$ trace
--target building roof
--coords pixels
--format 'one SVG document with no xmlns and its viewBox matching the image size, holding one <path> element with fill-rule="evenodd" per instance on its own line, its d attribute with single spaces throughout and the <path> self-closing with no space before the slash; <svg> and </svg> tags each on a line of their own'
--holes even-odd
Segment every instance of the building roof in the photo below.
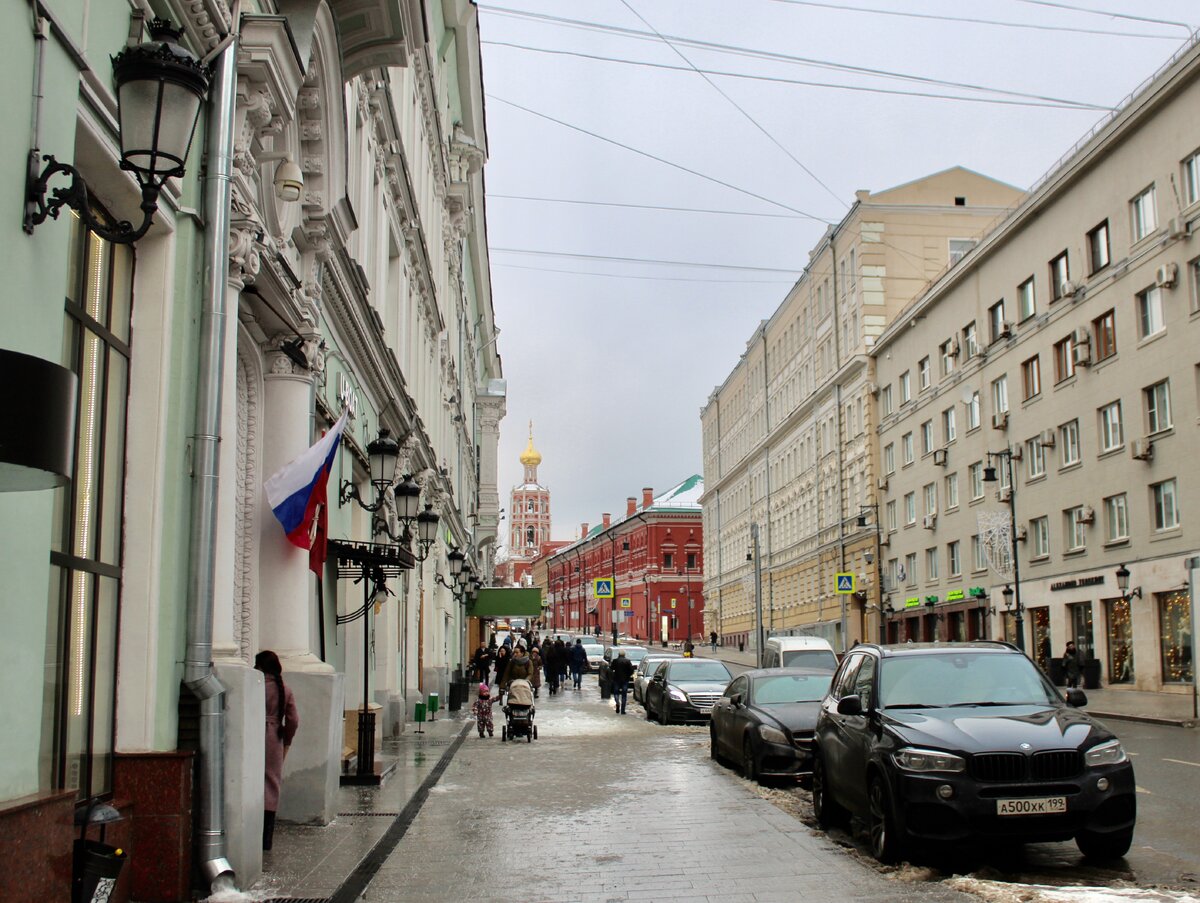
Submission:
<svg viewBox="0 0 1200 903">
<path fill-rule="evenodd" d="M 641 506 L 636 509 L 633 515 L 624 515 L 611 521 L 609 527 L 605 528 L 602 523 L 592 527 L 583 538 L 566 544 L 560 549 L 555 550 L 554 554 L 581 545 L 628 520 L 641 514 L 652 513 L 679 512 L 697 513 L 701 511 L 700 499 L 704 491 L 704 481 L 701 475 L 695 474 L 688 477 L 670 489 L 653 498 L 650 507 Z"/>
<path fill-rule="evenodd" d="M 521 463 L 526 466 L 538 466 L 542 461 L 542 456 L 534 447 L 533 443 L 532 424 L 530 420 L 529 429 L 529 438 L 527 447 L 520 457 Z"/>
</svg>

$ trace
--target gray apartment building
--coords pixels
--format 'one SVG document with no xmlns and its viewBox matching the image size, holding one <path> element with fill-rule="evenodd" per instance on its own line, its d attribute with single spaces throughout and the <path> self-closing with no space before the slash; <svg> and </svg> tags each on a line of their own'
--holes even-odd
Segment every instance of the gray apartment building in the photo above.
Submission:
<svg viewBox="0 0 1200 903">
<path fill-rule="evenodd" d="M 891 323 L 870 351 L 874 359 L 886 628 L 890 640 L 1016 638 L 1048 670 L 1070 639 L 1094 662 L 1091 674 L 1106 686 L 1189 693 L 1193 666 L 1189 559 L 1198 554 L 1200 494 L 1196 468 L 1200 383 L 1200 178 L 1200 45 L 1193 41 L 1045 176 L 1012 214 Z M 1011 565 L 1011 530 L 1015 523 L 1017 567 Z"/>
</svg>

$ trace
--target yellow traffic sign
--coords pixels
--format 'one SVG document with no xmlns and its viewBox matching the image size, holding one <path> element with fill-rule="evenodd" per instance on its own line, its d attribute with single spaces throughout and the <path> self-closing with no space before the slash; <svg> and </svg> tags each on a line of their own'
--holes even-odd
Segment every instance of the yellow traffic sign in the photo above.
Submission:
<svg viewBox="0 0 1200 903">
<path fill-rule="evenodd" d="M 852 573 L 836 573 L 836 594 L 853 594 L 856 590 L 856 575 Z"/>
<path fill-rule="evenodd" d="M 595 598 L 605 598 L 610 599 L 614 597 L 614 581 L 610 578 L 595 578 L 593 581 L 593 594 Z"/>
</svg>

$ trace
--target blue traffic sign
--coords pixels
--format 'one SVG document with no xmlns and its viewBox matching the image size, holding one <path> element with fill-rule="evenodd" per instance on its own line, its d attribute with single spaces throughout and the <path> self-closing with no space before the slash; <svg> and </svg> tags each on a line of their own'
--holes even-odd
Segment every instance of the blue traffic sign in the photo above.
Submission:
<svg viewBox="0 0 1200 903">
<path fill-rule="evenodd" d="M 836 576 L 836 594 L 851 594 L 855 592 L 856 576 L 852 573 L 838 573 Z"/>
</svg>

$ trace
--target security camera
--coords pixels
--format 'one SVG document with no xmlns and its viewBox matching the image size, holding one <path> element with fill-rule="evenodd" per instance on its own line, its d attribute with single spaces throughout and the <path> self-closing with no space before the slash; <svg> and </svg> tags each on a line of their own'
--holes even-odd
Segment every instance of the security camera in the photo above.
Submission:
<svg viewBox="0 0 1200 903">
<path fill-rule="evenodd" d="M 291 156 L 285 152 L 270 152 L 257 155 L 256 160 L 261 163 L 272 161 L 279 161 L 273 181 L 276 196 L 280 201 L 289 202 L 294 202 L 300 199 L 304 185 L 303 175 L 301 169 Z"/>
</svg>

